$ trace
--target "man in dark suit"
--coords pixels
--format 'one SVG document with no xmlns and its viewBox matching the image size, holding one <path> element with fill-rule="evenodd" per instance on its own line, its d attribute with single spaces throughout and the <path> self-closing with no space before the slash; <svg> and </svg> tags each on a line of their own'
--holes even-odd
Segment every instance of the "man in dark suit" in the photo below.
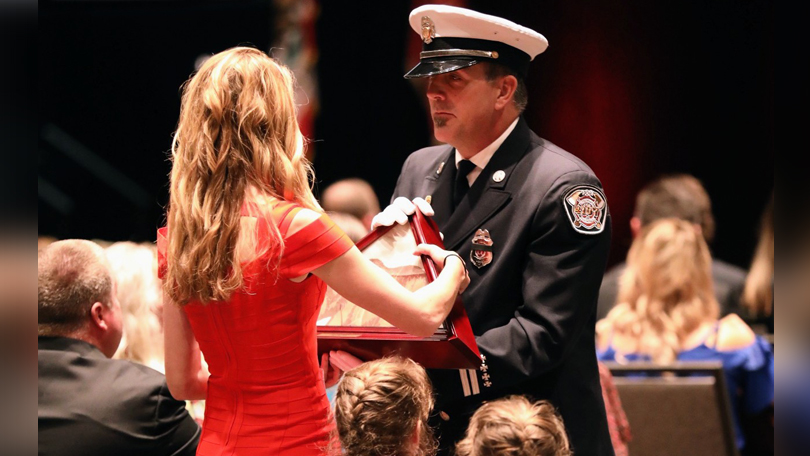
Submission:
<svg viewBox="0 0 810 456">
<path fill-rule="evenodd" d="M 612 455 L 595 353 L 594 339 L 596 298 L 608 255 L 610 236 L 610 217 L 601 184 L 590 168 L 578 158 L 533 133 L 521 115 L 528 99 L 524 80 L 531 60 L 548 46 L 541 34 L 503 19 L 460 8 L 441 5 L 428 5 L 415 9 L 410 16 L 411 27 L 424 39 L 420 62 L 405 78 L 427 78 L 427 91 L 436 139 L 447 144 L 415 151 L 404 163 L 392 204 L 375 218 L 375 225 L 387 225 L 401 220 L 417 205 L 435 219 L 443 233 L 445 246 L 467 259 L 471 283 L 462 296 L 484 363 L 479 370 L 435 370 L 430 373 L 436 392 L 440 446 L 443 455 L 462 437 L 470 417 L 482 402 L 517 393 L 551 401 L 561 412 L 575 455 Z"/>
<path fill-rule="evenodd" d="M 103 249 L 89 240 L 66 240 L 53 243 L 39 252 L 38 261 L 38 450 L 40 455 L 194 455 L 201 429 L 185 409 L 185 403 L 171 398 L 163 375 L 149 367 L 128 361 L 110 359 L 119 345 L 122 334 L 121 308 L 116 298 L 115 287 Z"/>
<path fill-rule="evenodd" d="M 644 227 L 659 219 L 672 217 L 692 222 L 701 232 L 706 241 L 710 246 L 714 238 L 715 225 L 710 198 L 700 181 L 693 176 L 685 174 L 674 174 L 660 177 L 647 184 L 637 195 L 633 216 L 630 221 L 631 232 L 634 237 L 638 235 Z M 713 257 L 711 267 L 715 296 L 720 305 L 721 317 L 734 313 L 744 318 L 748 315 L 742 310 L 741 297 L 747 275 L 746 270 Z M 603 319 L 617 303 L 620 278 L 626 267 L 624 262 L 612 267 L 605 275 L 600 289 L 597 310 L 597 319 Z"/>
</svg>

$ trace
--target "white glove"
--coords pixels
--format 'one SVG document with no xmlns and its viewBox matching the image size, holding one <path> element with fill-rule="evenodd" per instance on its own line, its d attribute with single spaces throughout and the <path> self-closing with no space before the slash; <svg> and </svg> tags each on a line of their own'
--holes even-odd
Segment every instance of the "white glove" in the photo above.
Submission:
<svg viewBox="0 0 810 456">
<path fill-rule="evenodd" d="M 376 215 L 372 220 L 371 225 L 372 230 L 382 226 L 391 226 L 394 224 L 405 224 L 408 220 L 408 216 L 413 214 L 417 206 L 421 213 L 427 216 L 433 216 L 434 212 L 433 208 L 427 201 L 422 198 L 418 197 L 411 201 L 404 197 L 397 197 L 394 201 L 381 212 Z"/>
</svg>

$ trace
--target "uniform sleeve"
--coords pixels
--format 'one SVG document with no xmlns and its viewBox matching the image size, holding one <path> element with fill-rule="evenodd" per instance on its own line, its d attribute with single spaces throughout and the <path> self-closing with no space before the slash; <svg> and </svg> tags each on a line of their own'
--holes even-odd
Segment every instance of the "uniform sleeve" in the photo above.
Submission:
<svg viewBox="0 0 810 456">
<path fill-rule="evenodd" d="M 305 227 L 289 236 L 285 239 L 285 243 L 280 270 L 280 276 L 287 278 L 292 278 L 301 276 L 310 272 L 341 256 L 355 245 L 339 227 L 332 222 L 327 215 L 323 214 Z"/>
<path fill-rule="evenodd" d="M 576 345 L 586 343 L 593 346 L 596 303 L 608 256 L 611 233 L 611 224 L 607 206 L 602 228 L 586 234 L 577 229 L 567 212 L 566 201 L 573 190 L 584 187 L 597 190 L 602 198 L 601 185 L 595 176 L 587 173 L 573 172 L 561 176 L 551 187 L 535 212 L 531 238 L 523 271 L 523 304 L 517 307 L 514 317 L 505 325 L 488 330 L 477 338 L 479 348 L 486 356 L 491 384 L 503 387 L 546 373 L 565 361 Z"/>
</svg>

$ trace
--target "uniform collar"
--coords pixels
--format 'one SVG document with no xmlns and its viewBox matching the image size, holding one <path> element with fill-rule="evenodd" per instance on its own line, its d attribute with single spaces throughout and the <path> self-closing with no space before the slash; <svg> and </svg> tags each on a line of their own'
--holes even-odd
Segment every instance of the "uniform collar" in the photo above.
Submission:
<svg viewBox="0 0 810 456">
<path fill-rule="evenodd" d="M 454 174 L 448 173 L 439 180 L 438 185 L 426 193 L 437 195 L 435 208 L 437 213 L 436 220 L 445 236 L 444 241 L 445 248 L 456 251 L 471 234 L 510 201 L 511 191 L 507 186 L 511 175 L 522 159 L 530 149 L 533 134 L 524 120 L 519 120 L 498 149 L 497 153 L 493 154 L 485 169 L 480 171 L 481 177 L 475 181 L 466 195 L 455 210 L 451 210 L 451 199 Z M 452 150 L 448 150 L 445 156 L 447 161 L 452 160 Z M 440 208 L 445 208 L 440 215 Z"/>
<path fill-rule="evenodd" d="M 471 161 L 475 164 L 478 171 L 483 170 L 489 162 L 494 154 L 512 132 L 518 123 L 520 117 L 518 116 L 504 132 L 494 141 L 489 145 L 469 159 Z M 455 152 L 455 159 L 456 169 L 458 169 L 459 162 L 464 159 L 456 149 Z"/>
</svg>

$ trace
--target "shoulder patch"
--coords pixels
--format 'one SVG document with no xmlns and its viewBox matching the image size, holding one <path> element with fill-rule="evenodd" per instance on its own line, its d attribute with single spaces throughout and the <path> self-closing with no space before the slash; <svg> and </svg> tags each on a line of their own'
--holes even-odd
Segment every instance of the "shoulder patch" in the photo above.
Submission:
<svg viewBox="0 0 810 456">
<path fill-rule="evenodd" d="M 601 190 L 594 186 L 588 185 L 577 186 L 570 190 L 565 195 L 563 204 L 573 229 L 579 233 L 591 235 L 601 233 L 604 229 L 604 225 L 607 214 L 607 204 L 606 199 Z"/>
</svg>

